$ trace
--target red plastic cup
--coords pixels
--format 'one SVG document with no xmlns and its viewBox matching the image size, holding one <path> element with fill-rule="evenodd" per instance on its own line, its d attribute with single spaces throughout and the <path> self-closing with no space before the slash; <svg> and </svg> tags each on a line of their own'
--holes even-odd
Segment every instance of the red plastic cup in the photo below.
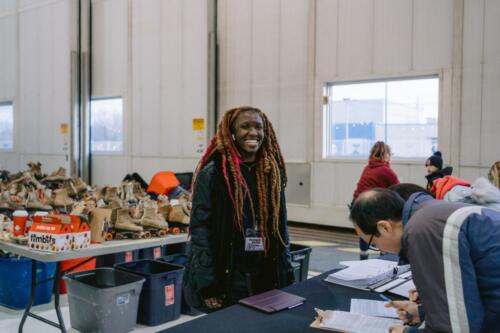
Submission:
<svg viewBox="0 0 500 333">
<path fill-rule="evenodd" d="M 19 210 L 13 212 L 13 235 L 16 237 L 23 236 L 25 235 L 27 219 L 28 219 L 28 215 L 27 211 L 23 211 Z"/>
</svg>

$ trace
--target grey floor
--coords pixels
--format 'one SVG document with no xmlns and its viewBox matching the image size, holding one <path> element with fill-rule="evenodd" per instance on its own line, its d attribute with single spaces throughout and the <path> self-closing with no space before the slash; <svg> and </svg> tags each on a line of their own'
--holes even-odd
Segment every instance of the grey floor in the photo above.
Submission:
<svg viewBox="0 0 500 333">
<path fill-rule="evenodd" d="M 315 276 L 321 273 L 332 269 L 338 266 L 339 261 L 348 260 L 359 260 L 358 239 L 352 230 L 338 229 L 327 229 L 323 227 L 311 227 L 303 224 L 295 223 L 291 223 L 289 227 L 290 238 L 292 243 L 312 247 L 309 265 L 309 277 Z M 16 332 L 22 315 L 22 311 L 15 311 L 0 306 L 0 332 Z M 49 333 L 61 332 L 55 328 L 29 318 L 28 317 L 25 327 L 24 332 Z M 132 332 L 137 333 L 153 333 L 195 318 L 183 315 L 179 320 L 154 327 L 139 326 Z M 53 309 L 53 303 L 34 307 L 34 312 L 55 321 L 56 315 Z M 61 296 L 61 309 L 66 325 L 70 327 L 69 310 L 66 296 Z M 73 329 L 69 329 L 68 332 L 78 332 Z"/>
<path fill-rule="evenodd" d="M 292 243 L 308 246 L 312 248 L 309 266 L 309 277 L 314 276 L 337 267 L 340 261 L 351 260 L 359 260 L 359 251 L 358 238 L 352 230 L 346 229 L 334 229 L 322 227 L 312 227 L 298 223 L 293 223 L 289 225 L 289 234 Z M 371 253 L 369 257 L 374 257 L 377 253 Z"/>
</svg>

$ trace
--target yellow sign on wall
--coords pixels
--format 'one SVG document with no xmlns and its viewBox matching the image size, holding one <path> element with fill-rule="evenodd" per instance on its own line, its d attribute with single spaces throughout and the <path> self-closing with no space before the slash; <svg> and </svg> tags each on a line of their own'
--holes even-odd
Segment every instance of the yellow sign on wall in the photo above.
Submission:
<svg viewBox="0 0 500 333">
<path fill-rule="evenodd" d="M 192 128 L 193 126 L 193 131 L 199 131 L 204 130 L 204 118 L 193 118 L 193 123 Z"/>
<path fill-rule="evenodd" d="M 67 123 L 60 123 L 60 133 L 63 134 L 68 134 L 69 130 L 69 124 Z"/>
</svg>

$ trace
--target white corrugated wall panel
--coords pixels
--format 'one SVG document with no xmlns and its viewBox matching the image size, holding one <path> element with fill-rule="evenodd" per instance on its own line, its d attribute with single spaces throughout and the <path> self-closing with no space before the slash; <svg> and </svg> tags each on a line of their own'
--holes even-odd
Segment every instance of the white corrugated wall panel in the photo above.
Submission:
<svg viewBox="0 0 500 333">
<path fill-rule="evenodd" d="M 183 47 L 183 95 L 184 99 L 183 104 L 184 109 L 182 121 L 179 125 L 183 131 L 183 139 L 181 143 L 183 150 L 183 157 L 202 157 L 196 152 L 199 141 L 197 137 L 198 133 L 194 132 L 192 128 L 192 122 L 193 118 L 205 118 L 205 125 L 207 120 L 208 90 L 208 63 L 207 59 L 208 51 L 208 40 L 207 1 L 200 2 L 197 0 L 184 0 L 183 27 L 184 35 L 182 47 Z"/>
<path fill-rule="evenodd" d="M 20 123 L 18 129 L 19 130 L 20 152 L 25 153 L 35 153 L 40 151 L 40 139 L 39 135 L 40 127 L 39 107 L 40 103 L 39 79 L 40 75 L 40 68 L 38 58 L 40 51 L 40 41 L 39 26 L 40 16 L 35 10 L 24 12 L 20 15 L 20 33 L 20 89 L 19 93 L 20 99 Z"/>
<path fill-rule="evenodd" d="M 226 86 L 224 91 L 226 107 L 231 108 L 244 105 L 250 105 L 252 99 L 251 94 L 251 61 L 252 47 L 251 43 L 252 39 L 252 0 L 246 0 L 232 1 L 230 0 L 225 2 L 226 8 L 226 15 L 224 19 L 226 22 L 225 41 L 226 45 L 221 45 L 222 52 L 225 52 L 224 63 L 220 64 L 225 67 L 225 80 Z M 223 112 L 227 110 L 220 110 Z"/>
<path fill-rule="evenodd" d="M 128 2 L 119 0 L 108 0 L 104 1 L 93 1 L 93 14 L 92 23 L 93 27 L 92 44 L 92 51 L 93 55 L 92 62 L 92 96 L 99 97 L 124 96 L 127 90 L 128 58 Z"/>
<path fill-rule="evenodd" d="M 453 4 L 453 0 L 442 0 L 438 1 L 430 0 L 419 0 L 413 1 L 414 7 L 413 14 L 414 30 L 413 39 L 413 69 L 418 70 L 433 70 L 443 68 L 450 68 L 452 63 Z"/>
<path fill-rule="evenodd" d="M 253 0 L 253 11 L 252 54 L 252 98 L 251 105 L 261 109 L 270 119 L 272 123 L 277 123 L 279 117 L 280 107 L 280 44 L 281 0 Z"/>
<path fill-rule="evenodd" d="M 3 45 L 0 49 L 0 101 L 10 100 L 17 95 L 17 82 L 18 48 L 17 39 L 18 41 L 17 26 L 17 16 L 13 14 L 9 14 L 6 16 L 0 16 L 0 45 Z"/>
<path fill-rule="evenodd" d="M 310 2 L 302 0 L 282 0 L 281 30 L 282 34 L 280 46 L 280 109 L 279 124 L 274 123 L 275 128 L 279 128 L 279 135 L 280 143 L 284 157 L 289 161 L 306 161 L 306 153 L 310 128 L 307 121 L 308 95 L 308 32 L 309 6 Z"/>
<path fill-rule="evenodd" d="M 35 125 L 38 132 L 38 136 L 39 140 L 37 149 L 30 152 L 34 154 L 38 152 L 45 154 L 51 153 L 53 149 L 52 135 L 54 131 L 58 132 L 58 128 L 54 126 L 56 119 L 52 117 L 53 113 L 54 87 L 57 75 L 54 63 L 54 41 L 52 36 L 54 19 L 52 15 L 53 14 L 51 6 L 44 6 L 35 10 L 40 20 L 37 28 L 39 32 L 39 47 L 36 53 L 32 54 L 30 60 L 36 62 L 39 68 L 39 77 L 29 82 L 34 85 L 35 89 L 39 89 L 39 122 Z"/>
<path fill-rule="evenodd" d="M 12 14 L 17 12 L 17 8 L 18 0 L 3 0 L 1 1 L 0 2 L 0 16 L 8 15 L 12 15 Z"/>
<path fill-rule="evenodd" d="M 161 55 L 160 51 L 161 39 L 160 33 L 161 29 L 161 12 L 160 7 L 161 1 L 155 0 L 133 2 L 134 17 L 132 34 L 135 41 L 132 52 L 133 72 L 133 111 L 134 143 L 133 156 L 158 156 L 161 150 L 160 148 L 161 142 L 157 139 L 161 129 L 160 119 L 161 99 L 161 81 L 159 68 L 161 68 Z"/>
<path fill-rule="evenodd" d="M 335 173 L 335 165 L 328 163 L 313 163 L 311 170 L 312 175 L 311 180 L 311 199 L 313 205 L 322 206 L 335 206 L 334 197 L 335 192 L 339 190 L 335 186 L 335 177 L 331 176 Z"/>
<path fill-rule="evenodd" d="M 316 3 L 316 32 L 315 37 L 316 47 L 315 51 L 316 61 L 316 70 L 315 75 L 318 80 L 330 80 L 336 76 L 338 72 L 337 65 L 338 23 L 339 13 L 339 0 L 318 0 Z"/>
<path fill-rule="evenodd" d="M 337 70 L 338 76 L 349 79 L 361 75 L 365 75 L 372 72 L 372 65 L 373 49 L 372 45 L 373 35 L 373 10 L 374 2 L 370 0 L 339 0 L 338 13 L 338 46 L 337 53 L 338 57 L 337 62 L 338 66 Z"/>
<path fill-rule="evenodd" d="M 481 138 L 481 159 L 479 165 L 485 167 L 500 159 L 500 112 L 499 108 L 500 104 L 500 42 L 499 34 L 500 30 L 500 1 L 487 0 L 485 3 L 484 55 L 483 90 L 483 102 L 481 130 L 480 132 Z"/>
<path fill-rule="evenodd" d="M 481 127 L 482 99 L 483 68 L 482 63 L 484 38 L 483 34 L 484 8 L 484 0 L 464 0 L 464 7 L 463 55 L 462 98 L 462 102 L 460 152 L 460 163 L 463 165 L 479 165 L 481 150 L 476 148 L 480 145 L 481 136 L 479 134 Z"/>
<path fill-rule="evenodd" d="M 373 53 L 373 72 L 381 74 L 390 73 L 400 73 L 409 71 L 411 66 L 412 40 L 412 0 L 383 0 L 375 2 L 374 10 Z"/>
<path fill-rule="evenodd" d="M 184 104 L 184 90 L 186 86 L 184 80 L 184 74 L 183 56 L 185 51 L 183 46 L 184 32 L 183 22 L 184 18 L 183 0 L 175 0 L 162 3 L 162 22 L 161 31 L 162 41 L 161 50 L 162 56 L 161 77 L 162 113 L 160 138 L 161 142 L 161 150 L 162 156 L 182 156 L 182 145 L 178 144 L 180 139 L 185 132 L 181 126 L 185 111 Z"/>
</svg>

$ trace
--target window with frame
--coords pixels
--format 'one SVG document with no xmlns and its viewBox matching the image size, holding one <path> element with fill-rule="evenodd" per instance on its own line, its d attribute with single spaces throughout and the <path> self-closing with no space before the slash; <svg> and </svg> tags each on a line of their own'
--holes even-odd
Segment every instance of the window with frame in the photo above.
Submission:
<svg viewBox="0 0 500 333">
<path fill-rule="evenodd" d="M 367 157 L 372 146 L 376 141 L 383 141 L 390 145 L 395 158 L 406 159 L 418 159 L 427 157 L 437 150 L 438 140 L 439 81 L 438 75 L 433 76 L 341 83 L 328 83 L 324 86 L 323 125 L 323 159 Z"/>
<path fill-rule="evenodd" d="M 0 150 L 12 150 L 14 145 L 13 146 L 14 140 L 14 111 L 12 102 L 8 101 L 9 102 L 0 102 Z"/>
<path fill-rule="evenodd" d="M 91 102 L 91 114 L 90 118 L 91 126 L 91 152 L 119 152 L 123 151 L 123 101 L 121 97 L 114 97 L 112 98 L 103 98 L 93 99 Z"/>
</svg>

